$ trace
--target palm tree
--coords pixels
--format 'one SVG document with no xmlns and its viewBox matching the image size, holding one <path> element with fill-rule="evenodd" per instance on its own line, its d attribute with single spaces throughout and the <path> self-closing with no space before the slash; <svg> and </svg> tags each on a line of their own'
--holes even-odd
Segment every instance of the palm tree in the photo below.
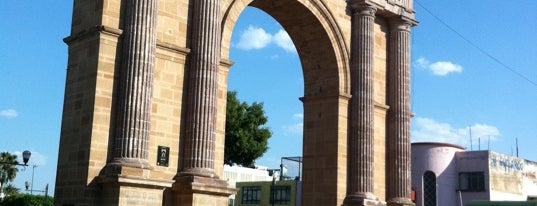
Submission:
<svg viewBox="0 0 537 206">
<path fill-rule="evenodd" d="M 17 170 L 16 165 L 17 163 L 18 165 L 17 156 L 8 152 L 1 152 L 0 155 L 0 191 L 1 193 L 3 186 L 4 188 L 4 183 L 7 183 L 13 181 L 16 176 L 18 169 Z"/>
<path fill-rule="evenodd" d="M 4 192 L 6 196 L 16 195 L 20 193 L 20 189 L 15 187 L 14 185 L 10 183 L 11 184 L 6 184 L 6 186 L 4 188 Z"/>
</svg>

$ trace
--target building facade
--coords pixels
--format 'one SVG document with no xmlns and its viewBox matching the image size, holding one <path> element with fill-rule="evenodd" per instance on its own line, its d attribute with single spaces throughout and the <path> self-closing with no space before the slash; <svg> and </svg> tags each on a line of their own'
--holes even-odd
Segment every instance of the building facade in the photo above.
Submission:
<svg viewBox="0 0 537 206">
<path fill-rule="evenodd" d="M 242 11 L 248 6 L 256 7 L 270 15 L 284 27 L 297 49 L 304 76 L 304 95 L 301 99 L 304 107 L 303 176 L 303 188 L 302 199 L 305 205 L 354 205 L 375 204 L 410 205 L 410 119 L 410 30 L 415 24 L 412 0 L 360 0 L 338 1 L 316 0 L 107 0 L 74 0 L 71 34 L 65 38 L 69 52 L 55 191 L 55 205 L 226 205 L 229 196 L 237 192 L 222 179 L 223 169 L 227 76 L 233 63 L 229 56 L 233 28 Z"/>
<path fill-rule="evenodd" d="M 415 193 L 415 201 L 417 206 L 465 206 L 475 200 L 498 201 L 525 201 L 534 199 L 537 195 L 537 163 L 532 161 L 487 150 L 477 151 L 467 151 L 461 146 L 443 143 L 412 143 L 412 188 Z"/>
<path fill-rule="evenodd" d="M 242 182 L 238 182 L 237 185 L 238 192 L 236 196 L 235 203 L 236 206 L 273 206 L 271 205 L 280 206 L 302 206 L 301 197 L 302 185 L 300 180 L 285 180 L 279 181 L 273 180 L 275 181 Z"/>
</svg>

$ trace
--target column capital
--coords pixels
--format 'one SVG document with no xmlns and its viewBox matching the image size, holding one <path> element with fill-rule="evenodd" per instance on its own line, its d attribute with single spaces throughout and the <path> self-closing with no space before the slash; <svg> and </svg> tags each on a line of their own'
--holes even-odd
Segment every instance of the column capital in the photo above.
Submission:
<svg viewBox="0 0 537 206">
<path fill-rule="evenodd" d="M 374 6 L 361 1 L 350 1 L 350 6 L 352 13 L 352 15 L 367 16 L 374 17 L 377 11 L 377 7 Z"/>
<path fill-rule="evenodd" d="M 410 32 L 410 28 L 417 25 L 418 23 L 416 20 L 412 19 L 402 16 L 397 16 L 390 18 L 389 21 L 390 30 L 393 32 L 398 31 L 406 31 Z"/>
</svg>

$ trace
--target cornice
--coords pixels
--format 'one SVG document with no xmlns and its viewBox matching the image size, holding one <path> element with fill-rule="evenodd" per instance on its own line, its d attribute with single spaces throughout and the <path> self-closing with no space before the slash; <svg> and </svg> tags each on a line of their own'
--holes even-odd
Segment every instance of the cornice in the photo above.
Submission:
<svg viewBox="0 0 537 206">
<path fill-rule="evenodd" d="M 67 37 L 62 40 L 68 45 L 71 45 L 72 43 L 92 37 L 98 34 L 102 34 L 118 38 L 122 33 L 123 31 L 120 29 L 110 27 L 103 25 L 98 25 L 91 27 L 84 30 L 76 34 Z"/>
</svg>

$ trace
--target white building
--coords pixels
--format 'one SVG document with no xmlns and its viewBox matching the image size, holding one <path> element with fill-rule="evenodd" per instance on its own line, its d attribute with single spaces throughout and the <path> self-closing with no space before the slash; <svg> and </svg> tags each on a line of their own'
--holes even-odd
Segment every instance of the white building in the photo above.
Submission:
<svg viewBox="0 0 537 206">
<path fill-rule="evenodd" d="M 273 177 L 269 175 L 269 171 L 266 167 L 258 166 L 255 168 L 250 168 L 235 166 L 224 165 L 224 169 L 223 180 L 227 180 L 229 187 L 236 188 L 236 182 L 249 182 L 268 181 L 272 181 Z M 230 198 L 230 205 L 234 205 L 235 195 L 231 195 Z"/>
</svg>

